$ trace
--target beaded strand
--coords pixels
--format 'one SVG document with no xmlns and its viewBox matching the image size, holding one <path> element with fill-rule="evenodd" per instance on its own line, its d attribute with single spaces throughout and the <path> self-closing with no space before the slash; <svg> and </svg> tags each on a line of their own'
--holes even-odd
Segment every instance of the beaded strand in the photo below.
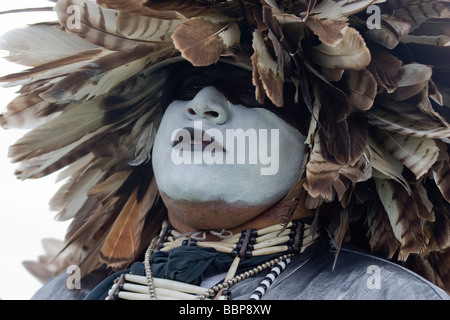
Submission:
<svg viewBox="0 0 450 320">
<path fill-rule="evenodd" d="M 278 277 L 285 268 L 290 261 L 290 257 L 284 261 L 281 261 L 276 264 L 271 270 L 267 276 L 262 280 L 259 286 L 258 286 L 250 297 L 249 300 L 260 300 L 267 290 L 272 284 L 274 280 Z"/>
<path fill-rule="evenodd" d="M 200 295 L 196 300 L 204 300 L 208 298 L 215 297 L 219 291 L 224 290 L 224 300 L 228 295 L 227 289 L 228 290 L 239 282 L 244 280 L 257 274 L 283 261 L 291 258 L 294 254 L 286 254 L 277 258 L 276 258 L 257 266 L 250 270 L 242 273 L 211 288 L 202 295 Z"/>
</svg>

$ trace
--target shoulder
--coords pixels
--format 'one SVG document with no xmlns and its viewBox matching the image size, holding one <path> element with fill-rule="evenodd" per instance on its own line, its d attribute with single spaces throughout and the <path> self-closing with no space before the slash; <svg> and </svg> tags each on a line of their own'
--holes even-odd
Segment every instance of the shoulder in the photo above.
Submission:
<svg viewBox="0 0 450 320">
<path fill-rule="evenodd" d="M 403 267 L 347 245 L 343 245 L 337 258 L 335 252 L 329 250 L 302 263 L 294 260 L 285 276 L 277 285 L 285 291 L 290 289 L 293 296 L 298 295 L 298 298 L 315 299 L 327 299 L 334 300 L 338 299 L 387 300 L 441 300 L 450 298 L 444 291 L 417 274 Z M 303 289 L 299 290 L 295 286 L 299 281 Z"/>
<path fill-rule="evenodd" d="M 73 277 L 68 273 L 62 273 L 51 279 L 47 282 L 33 295 L 32 300 L 81 300 L 95 287 L 105 278 L 111 273 L 105 268 L 101 268 L 94 271 L 84 278 L 79 280 L 70 278 L 68 277 Z"/>
</svg>

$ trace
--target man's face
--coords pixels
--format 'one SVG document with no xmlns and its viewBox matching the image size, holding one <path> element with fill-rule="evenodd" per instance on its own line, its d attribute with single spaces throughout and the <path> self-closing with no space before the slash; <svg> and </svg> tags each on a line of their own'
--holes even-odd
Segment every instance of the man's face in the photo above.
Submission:
<svg viewBox="0 0 450 320">
<path fill-rule="evenodd" d="M 201 69 L 197 72 L 193 72 L 173 86 L 174 101 L 169 105 L 163 117 L 154 143 L 152 157 L 153 167 L 159 190 L 174 200 L 203 203 L 214 202 L 239 203 L 251 206 L 270 205 L 280 200 L 297 181 L 302 162 L 304 137 L 293 127 L 267 108 L 256 103 L 250 72 L 227 65 L 213 69 Z"/>
</svg>

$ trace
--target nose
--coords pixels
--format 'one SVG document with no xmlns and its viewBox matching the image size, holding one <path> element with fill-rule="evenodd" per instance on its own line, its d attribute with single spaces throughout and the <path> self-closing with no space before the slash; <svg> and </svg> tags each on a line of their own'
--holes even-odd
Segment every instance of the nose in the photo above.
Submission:
<svg viewBox="0 0 450 320">
<path fill-rule="evenodd" d="M 209 120 L 217 124 L 224 124 L 228 119 L 230 115 L 231 109 L 230 103 L 222 93 L 213 87 L 205 87 L 199 91 L 193 99 L 186 106 L 185 113 L 188 119 L 193 120 L 197 120 L 204 119 Z"/>
</svg>

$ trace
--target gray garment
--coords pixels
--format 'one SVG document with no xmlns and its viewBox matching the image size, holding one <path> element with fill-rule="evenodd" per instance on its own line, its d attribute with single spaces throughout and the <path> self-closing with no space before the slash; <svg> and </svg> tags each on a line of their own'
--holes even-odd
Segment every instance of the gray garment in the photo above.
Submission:
<svg viewBox="0 0 450 320">
<path fill-rule="evenodd" d="M 328 239 L 324 238 L 317 243 L 311 246 L 302 254 L 293 258 L 291 262 L 274 281 L 262 298 L 270 300 L 337 300 L 341 299 L 354 300 L 450 300 L 449 296 L 444 291 L 418 275 L 398 265 L 376 257 L 344 244 L 338 257 L 334 272 L 332 268 L 335 257 L 335 252 L 329 249 Z M 68 290 L 65 284 L 68 274 L 62 274 L 50 281 L 34 295 L 32 299 L 82 299 L 98 284 L 104 279 L 111 275 L 106 269 L 100 269 L 81 281 L 81 289 Z M 257 288 L 268 272 L 265 272 L 249 278 L 237 284 L 231 288 L 231 299 L 242 300 L 248 299 L 253 292 Z"/>
<path fill-rule="evenodd" d="M 294 258 L 274 281 L 262 298 L 269 300 L 450 300 L 450 296 L 443 290 L 411 271 L 398 265 L 358 250 L 344 244 L 339 253 L 334 272 L 332 267 L 335 259 L 335 252 L 329 250 L 323 254 L 315 256 L 306 256 L 301 255 Z M 231 291 L 230 299 L 249 299 L 254 290 L 264 278 L 265 273 L 248 279 L 244 282 L 235 284 Z"/>
<path fill-rule="evenodd" d="M 50 280 L 32 296 L 31 300 L 82 300 L 95 286 L 112 273 L 105 268 L 101 268 L 96 270 L 84 278 L 80 282 L 80 289 L 68 289 L 66 282 L 70 274 L 66 273 L 62 273 Z"/>
</svg>

